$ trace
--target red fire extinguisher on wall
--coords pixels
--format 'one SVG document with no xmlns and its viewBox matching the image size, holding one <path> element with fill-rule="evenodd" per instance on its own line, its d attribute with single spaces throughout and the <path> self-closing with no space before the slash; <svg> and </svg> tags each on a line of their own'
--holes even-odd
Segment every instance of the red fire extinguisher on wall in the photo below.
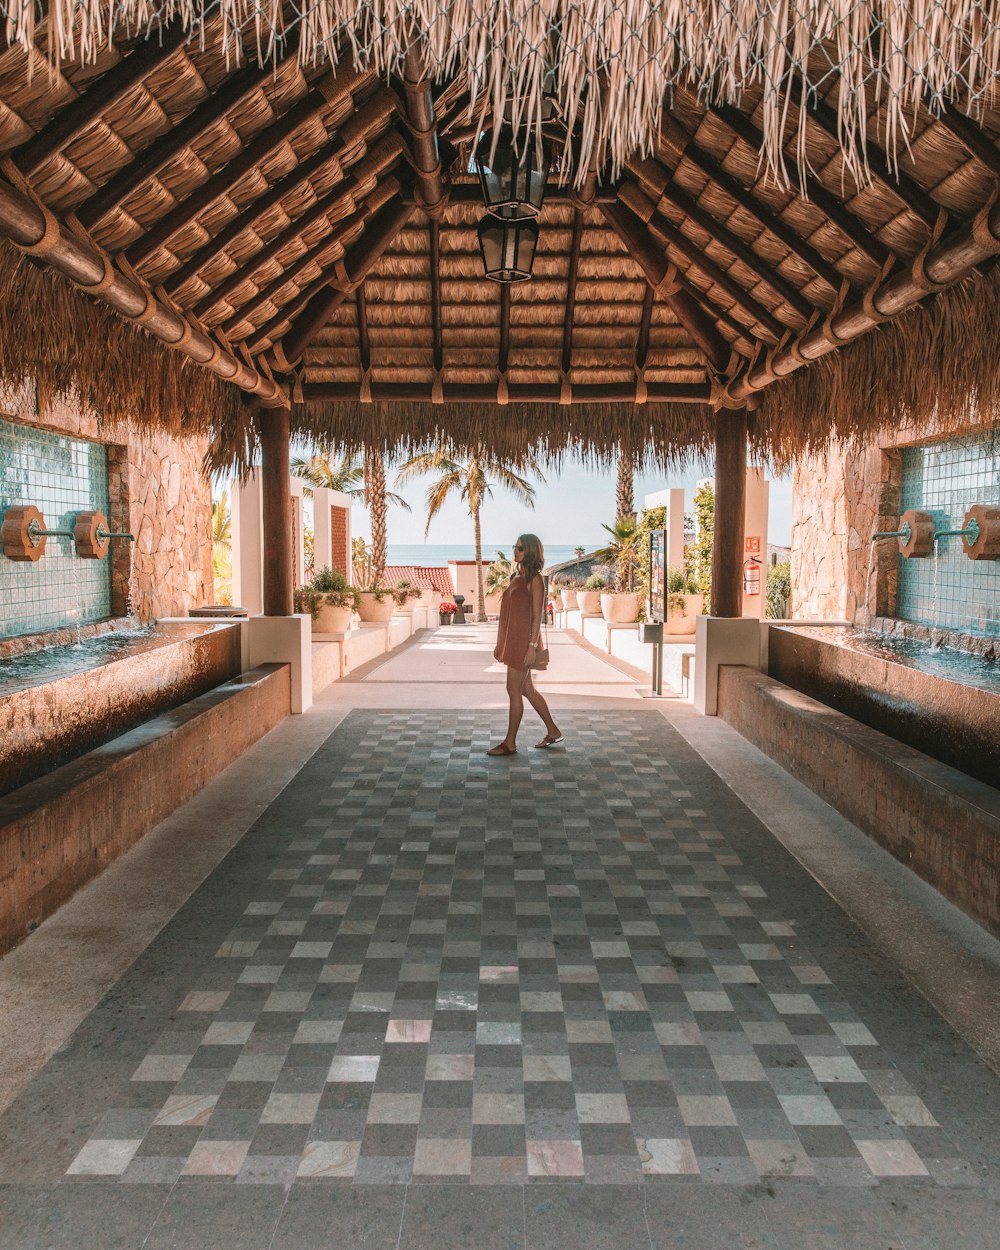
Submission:
<svg viewBox="0 0 1000 1250">
<path fill-rule="evenodd" d="M 758 596 L 761 592 L 761 559 L 752 557 L 743 562 L 743 591 L 746 596 Z"/>
</svg>

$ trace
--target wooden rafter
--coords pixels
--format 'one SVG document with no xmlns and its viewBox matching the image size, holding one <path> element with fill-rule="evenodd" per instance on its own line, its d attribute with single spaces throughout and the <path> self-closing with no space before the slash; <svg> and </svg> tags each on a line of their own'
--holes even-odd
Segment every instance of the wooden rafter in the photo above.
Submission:
<svg viewBox="0 0 1000 1250">
<path fill-rule="evenodd" d="M 421 207 L 432 215 L 442 207 L 446 197 L 438 145 L 437 129 L 431 84 L 425 76 L 421 54 L 414 45 L 406 57 L 403 76 L 403 85 L 406 102 L 406 124 L 412 140 L 414 170 L 416 174 Z"/>
<path fill-rule="evenodd" d="M 653 288 L 647 284 L 644 290 L 642 308 L 636 343 L 635 356 L 635 370 L 637 375 L 641 374 L 645 368 L 649 349 L 652 316 L 655 294 Z"/>
<path fill-rule="evenodd" d="M 166 279 L 164 285 L 169 292 L 175 292 L 191 277 L 228 247 L 231 242 L 258 221 L 267 212 L 287 196 L 297 191 L 329 163 L 335 160 L 343 161 L 358 148 L 361 141 L 373 130 L 383 123 L 396 105 L 387 91 L 380 91 L 375 94 L 332 139 L 270 187 L 268 191 L 252 202 L 216 235 L 211 238 Z"/>
<path fill-rule="evenodd" d="M 510 330 L 510 302 L 511 296 L 509 284 L 503 282 L 500 286 L 499 346 L 498 355 L 498 370 L 501 375 L 506 374 L 509 362 Z"/>
<path fill-rule="evenodd" d="M 429 218 L 429 251 L 431 298 L 432 340 L 433 366 L 436 374 L 440 373 L 443 367 L 443 338 L 440 260 L 440 222 L 435 218 Z"/>
<path fill-rule="evenodd" d="M 127 260 L 137 266 L 179 231 L 187 226 L 203 211 L 228 193 L 243 177 L 284 144 L 304 123 L 329 106 L 325 96 L 320 90 L 313 90 L 253 138 L 234 159 L 226 164 L 197 189 L 180 201 L 140 238 L 125 249 Z"/>
<path fill-rule="evenodd" d="M 116 105 L 146 77 L 168 59 L 185 42 L 186 36 L 181 23 L 176 21 L 162 33 L 161 40 L 144 40 L 131 52 L 105 73 L 79 97 L 66 105 L 45 127 L 19 147 L 12 155 L 16 165 L 27 175 L 35 173 L 46 161 L 66 147 L 94 124 L 104 112 Z"/>
<path fill-rule="evenodd" d="M 337 208 L 350 201 L 355 194 L 364 187 L 365 181 L 372 176 L 378 177 L 399 152 L 399 139 L 380 145 L 355 166 L 350 176 L 336 184 L 303 213 L 239 266 L 236 271 L 194 305 L 196 315 L 201 316 L 214 306 L 227 300 L 240 286 L 319 221 L 327 220 Z"/>
<path fill-rule="evenodd" d="M 371 220 L 362 238 L 349 249 L 342 262 L 344 285 L 330 289 L 329 284 L 337 279 L 332 274 L 327 280 L 327 286 L 317 292 L 295 320 L 282 340 L 282 350 L 286 360 L 292 363 L 298 361 L 315 336 L 326 323 L 330 314 L 363 279 L 408 221 L 415 210 L 415 206 L 401 199 L 394 199 L 384 206 Z"/>
<path fill-rule="evenodd" d="M 567 291 L 564 321 L 561 363 L 562 374 L 568 376 L 572 366 L 573 338 L 577 284 L 583 227 L 583 212 L 578 208 L 574 214 L 572 236 L 567 283 Z"/>
<path fill-rule="evenodd" d="M 660 208 L 664 201 L 670 203 L 755 274 L 759 280 L 766 284 L 807 322 L 815 309 L 801 294 L 799 290 L 753 251 L 751 245 L 702 208 L 693 197 L 682 188 L 672 183 L 670 172 L 654 160 L 633 160 L 626 166 Z"/>
<path fill-rule="evenodd" d="M 967 115 L 950 105 L 944 105 L 937 120 L 951 135 L 959 140 L 976 159 L 980 161 L 994 177 L 1000 180 L 1000 152 L 990 137 Z"/>
<path fill-rule="evenodd" d="M 433 384 L 424 382 L 408 383 L 371 383 L 369 396 L 373 402 L 409 402 L 457 404 L 499 402 L 502 383 L 445 384 L 436 392 Z M 636 386 L 634 382 L 573 384 L 567 392 L 560 383 L 508 384 L 506 394 L 510 403 L 558 403 L 568 401 L 573 404 L 636 402 Z M 712 395 L 709 383 L 646 383 L 646 402 L 707 403 Z M 357 400 L 362 396 L 359 382 L 347 383 L 308 383 L 303 386 L 303 402 L 332 402 Z"/>
<path fill-rule="evenodd" d="M 844 278 L 832 263 L 822 256 L 814 246 L 800 236 L 765 203 L 757 199 L 752 188 L 747 188 L 692 141 L 684 147 L 683 158 L 697 167 L 712 182 L 740 207 L 755 219 L 769 233 L 783 244 L 835 291 L 839 290 Z"/>
<path fill-rule="evenodd" d="M 367 300 L 364 280 L 358 286 L 355 292 L 355 306 L 359 343 L 359 359 L 362 373 L 367 374 L 371 367 L 371 358 L 370 339 L 367 312 Z"/>
<path fill-rule="evenodd" d="M 704 251 L 662 214 L 634 184 L 624 182 L 619 190 L 621 201 L 645 223 L 653 233 L 660 236 L 666 244 L 685 259 L 688 265 L 696 267 L 714 284 L 726 292 L 735 303 L 744 309 L 757 325 L 762 327 L 779 340 L 787 327 L 752 296 L 727 272 L 705 255 Z"/>
<path fill-rule="evenodd" d="M 942 209 L 919 184 L 903 170 L 891 171 L 885 154 L 880 147 L 866 136 L 864 143 L 865 156 L 868 167 L 890 192 L 930 227 L 934 226 Z M 839 128 L 835 111 L 821 99 L 807 98 L 806 116 L 826 136 L 836 142 Z M 801 84 L 792 76 L 789 96 L 796 109 L 801 108 L 802 98 Z"/>
<path fill-rule="evenodd" d="M 846 208 L 842 202 L 813 175 L 807 174 L 805 179 L 810 201 L 827 216 L 840 232 L 878 268 L 884 267 L 890 259 L 890 250 L 872 235 L 868 228 Z M 729 106 L 708 105 L 707 112 L 722 122 L 758 155 L 763 149 L 764 135 L 744 114 Z"/>
<path fill-rule="evenodd" d="M 606 185 L 599 186 L 595 189 L 592 200 L 588 197 L 583 197 L 580 191 L 571 186 L 561 186 L 557 184 L 546 186 L 544 202 L 546 207 L 551 206 L 575 205 L 585 198 L 594 204 L 613 203 L 617 197 L 617 188 Z M 483 197 L 481 187 L 478 183 L 453 183 L 449 185 L 448 204 L 454 206 L 461 205 L 479 207 L 483 207 Z"/>
<path fill-rule="evenodd" d="M 237 71 L 173 128 L 146 147 L 129 163 L 73 211 L 85 227 L 91 227 L 109 212 L 116 208 L 143 183 L 158 173 L 196 138 L 219 121 L 232 109 L 275 74 L 274 66 L 253 63 Z"/>
<path fill-rule="evenodd" d="M 279 273 L 275 279 L 261 287 L 253 298 L 235 311 L 223 326 L 224 333 L 231 337 L 236 327 L 251 319 L 267 303 L 276 302 L 275 297 L 289 284 L 297 281 L 304 272 L 318 262 L 325 269 L 331 259 L 326 255 L 333 247 L 344 244 L 357 238 L 370 218 L 400 190 L 400 183 L 393 177 L 389 177 L 380 184 L 365 203 L 359 205 L 358 210 L 343 221 Z"/>
</svg>

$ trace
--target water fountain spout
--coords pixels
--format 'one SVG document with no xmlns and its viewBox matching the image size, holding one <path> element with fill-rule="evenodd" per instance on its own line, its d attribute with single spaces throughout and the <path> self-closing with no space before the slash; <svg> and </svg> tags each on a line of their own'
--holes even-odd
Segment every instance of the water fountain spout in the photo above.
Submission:
<svg viewBox="0 0 1000 1250">
<path fill-rule="evenodd" d="M 871 539 L 872 545 L 880 539 L 893 538 L 898 541 L 900 555 L 906 558 L 922 558 L 930 555 L 933 549 L 934 529 L 933 520 L 929 513 L 909 508 L 900 518 L 899 529 L 892 531 L 878 531 L 873 533 Z"/>
<path fill-rule="evenodd" d="M 958 536 L 967 540 L 970 545 L 974 545 L 979 539 L 981 532 L 981 528 L 977 520 L 973 518 L 962 529 L 935 530 L 933 541 L 936 543 L 944 538 Z"/>
</svg>

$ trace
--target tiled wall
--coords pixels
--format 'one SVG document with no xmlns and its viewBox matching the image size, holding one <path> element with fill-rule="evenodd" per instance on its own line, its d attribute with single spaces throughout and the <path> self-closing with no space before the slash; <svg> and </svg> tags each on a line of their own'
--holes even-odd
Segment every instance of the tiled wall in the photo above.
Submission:
<svg viewBox="0 0 1000 1250">
<path fill-rule="evenodd" d="M 47 528 L 70 528 L 79 510 L 99 510 L 110 516 L 107 447 L 95 443 L 0 420 L 0 512 L 13 505 L 33 505 L 43 511 Z M 112 610 L 111 561 L 77 558 L 71 538 L 49 538 L 45 553 L 37 563 L 13 562 L 0 554 L 0 637 L 45 631 L 108 617 Z"/>
<path fill-rule="evenodd" d="M 961 537 L 943 539 L 937 545 L 938 559 L 899 559 L 896 616 L 910 621 L 980 633 L 1000 634 L 1000 560 L 972 561 L 963 552 Z M 901 511 L 914 507 L 931 513 L 937 530 L 961 528 L 966 510 L 975 503 L 1000 506 L 1000 431 L 989 437 L 974 435 L 932 445 L 902 448 Z"/>
</svg>

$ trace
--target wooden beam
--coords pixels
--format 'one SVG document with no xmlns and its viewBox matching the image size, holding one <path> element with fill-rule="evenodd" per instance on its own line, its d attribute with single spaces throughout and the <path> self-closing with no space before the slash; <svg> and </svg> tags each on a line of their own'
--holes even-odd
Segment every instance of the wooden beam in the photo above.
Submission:
<svg viewBox="0 0 1000 1250">
<path fill-rule="evenodd" d="M 888 278 L 874 293 L 847 306 L 829 321 L 772 353 L 766 362 L 746 369 L 729 387 L 729 397 L 733 404 L 744 401 L 776 380 L 856 339 L 884 321 L 895 317 L 918 304 L 934 289 L 950 286 L 968 275 L 975 267 L 1000 254 L 1000 204 L 983 209 L 975 220 L 952 232 L 925 255 L 917 258 L 911 267 Z"/>
<path fill-rule="evenodd" d="M 336 225 L 335 229 L 308 249 L 272 281 L 264 285 L 250 301 L 236 310 L 223 325 L 224 334 L 231 335 L 238 325 L 251 318 L 265 304 L 275 300 L 276 295 L 291 282 L 296 282 L 304 271 L 317 262 L 335 245 L 358 238 L 365 223 L 400 190 L 399 183 L 393 176 L 380 183 L 365 202 L 360 204 L 356 212 Z"/>
<path fill-rule="evenodd" d="M 483 197 L 481 187 L 478 183 L 470 183 L 450 184 L 448 194 L 448 206 L 464 206 L 483 207 Z M 544 207 L 555 206 L 578 205 L 582 197 L 581 193 L 571 186 L 550 185 L 545 188 Z M 596 188 L 593 197 L 593 204 L 612 203 L 617 199 L 617 187 L 603 185 Z"/>
<path fill-rule="evenodd" d="M 671 173 L 657 161 L 632 159 L 625 165 L 661 210 L 664 200 L 675 207 L 749 269 L 803 318 L 807 323 L 815 310 L 799 290 L 753 251 L 751 245 L 709 214 L 687 191 L 671 182 Z"/>
<path fill-rule="evenodd" d="M 861 221 L 852 215 L 839 198 L 831 192 L 813 174 L 806 174 L 805 181 L 810 201 L 829 218 L 842 234 L 876 266 L 880 269 L 886 265 L 891 254 L 888 248 L 874 237 Z M 733 107 L 709 105 L 706 111 L 725 124 L 731 131 L 754 151 L 757 156 L 763 151 L 764 142 L 762 132 L 742 113 Z"/>
<path fill-rule="evenodd" d="M 180 351 L 219 376 L 266 403 L 280 402 L 285 396 L 276 384 L 221 347 L 219 343 L 192 325 L 168 303 L 159 301 L 138 283 L 114 270 L 95 246 L 75 233 L 64 229 L 55 218 L 45 215 L 35 202 L 4 181 L 0 179 L 0 234 L 86 291 L 90 289 L 94 297 L 106 303 L 165 345 Z"/>
<path fill-rule="evenodd" d="M 684 257 L 689 266 L 694 265 L 713 283 L 718 286 L 759 325 L 763 327 L 778 340 L 782 337 L 788 327 L 751 295 L 726 271 L 705 255 L 703 249 L 676 227 L 634 184 L 623 183 L 619 190 L 620 200 L 645 223 L 654 235 L 659 235 L 667 246 Z"/>
<path fill-rule="evenodd" d="M 735 411 L 720 411 L 716 414 L 714 488 L 715 497 L 712 552 L 711 616 L 737 618 L 742 617 L 742 566 L 744 559 L 745 494 L 747 446 L 747 412 L 745 407 Z"/>
<path fill-rule="evenodd" d="M 228 300 L 239 287 L 315 224 L 327 220 L 334 210 L 349 201 L 356 211 L 354 198 L 373 175 L 376 179 L 389 162 L 395 149 L 391 147 L 382 156 L 372 153 L 359 162 L 349 177 L 339 182 L 310 206 L 302 215 L 294 220 L 251 256 L 219 286 L 211 291 L 193 306 L 196 315 L 202 316 L 215 305 Z"/>
<path fill-rule="evenodd" d="M 306 122 L 328 106 L 326 98 L 320 90 L 313 90 L 252 139 L 242 151 L 162 217 L 140 238 L 125 249 L 126 258 L 134 265 L 138 265 L 165 243 L 176 233 L 187 226 L 203 211 L 225 195 L 248 173 L 280 147 Z"/>
<path fill-rule="evenodd" d="M 944 105 L 937 120 L 951 135 L 959 140 L 974 157 L 982 163 L 993 176 L 1000 180 L 1000 151 L 987 133 L 978 126 L 972 118 L 953 106 Z"/>
<path fill-rule="evenodd" d="M 140 41 L 137 47 L 101 76 L 81 95 L 69 103 L 41 130 L 12 153 L 14 163 L 27 176 L 34 174 L 44 163 L 91 127 L 108 110 L 117 104 L 145 78 L 169 58 L 187 39 L 181 21 L 176 21 L 161 30 L 159 39 L 152 37 Z"/>
<path fill-rule="evenodd" d="M 885 186 L 894 195 L 912 212 L 919 217 L 930 227 L 934 226 L 942 209 L 915 180 L 902 170 L 891 171 L 887 159 L 879 145 L 864 136 L 864 150 L 868 167 Z M 839 125 L 836 113 L 821 99 L 807 97 L 805 114 L 825 135 L 839 143 Z M 801 108 L 802 96 L 801 85 L 796 77 L 791 76 L 789 95 L 796 109 Z"/>
<path fill-rule="evenodd" d="M 506 374 L 509 362 L 510 328 L 510 306 L 511 294 L 509 284 L 504 283 L 500 286 L 499 297 L 500 301 L 498 371 L 502 375 Z"/>
<path fill-rule="evenodd" d="M 263 611 L 265 616 L 290 616 L 293 611 L 293 569 L 290 473 L 290 409 L 286 406 L 259 413 L 257 425 L 261 447 L 262 516 L 263 522 Z"/>
<path fill-rule="evenodd" d="M 787 247 L 807 265 L 837 293 L 845 277 L 807 241 L 803 239 L 764 202 L 754 198 L 753 190 L 746 187 L 731 175 L 708 154 L 698 148 L 692 140 L 684 149 L 683 157 L 698 168 L 734 202 L 757 220 L 762 227 Z"/>
<path fill-rule="evenodd" d="M 499 399 L 499 383 L 471 384 L 445 384 L 436 397 L 433 383 L 373 383 L 370 387 L 371 400 L 376 403 L 407 402 L 425 403 L 440 402 L 447 404 L 494 403 Z M 605 403 L 635 403 L 637 396 L 636 382 L 630 381 L 621 383 L 575 384 L 570 388 L 570 402 L 574 404 Z M 705 404 L 711 400 L 710 383 L 646 383 L 646 401 L 651 404 L 659 402 Z M 303 403 L 357 402 L 360 397 L 360 382 L 306 384 L 303 388 Z M 509 403 L 560 403 L 565 394 L 560 383 L 510 384 L 506 387 Z"/>
<path fill-rule="evenodd" d="M 403 72 L 403 85 L 406 103 L 406 123 L 412 139 L 413 165 L 416 174 L 420 206 L 432 216 L 443 207 L 446 197 L 444 188 L 431 83 L 425 76 L 422 56 L 418 44 L 414 44 L 406 55 Z"/>
<path fill-rule="evenodd" d="M 299 360 L 311 341 L 327 321 L 330 314 L 363 279 L 410 219 L 415 207 L 397 198 L 385 205 L 371 221 L 362 238 L 350 248 L 343 259 L 342 266 L 346 279 L 344 285 L 321 289 L 299 315 L 282 340 L 282 349 L 286 360 L 293 364 Z"/>
<path fill-rule="evenodd" d="M 432 349 L 435 373 L 440 373 L 443 367 L 443 331 L 440 262 L 440 222 L 432 216 L 429 220 L 429 248 L 432 322 Z"/>
<path fill-rule="evenodd" d="M 356 315 L 359 343 L 359 356 L 362 373 L 368 373 L 371 366 L 370 340 L 367 313 L 367 301 L 364 281 L 357 288 L 355 293 Z"/>
<path fill-rule="evenodd" d="M 637 337 L 635 355 L 635 367 L 637 374 L 641 373 L 645 367 L 648 355 L 654 295 L 653 288 L 647 284 L 644 291 L 640 322 Z"/>
<path fill-rule="evenodd" d="M 728 325 L 736 337 L 746 342 L 752 355 L 754 346 L 750 332 L 713 303 L 710 298 L 691 283 L 689 279 L 671 266 L 663 252 L 639 218 L 620 202 L 610 205 L 599 205 L 601 212 L 645 275 L 648 283 L 656 290 L 679 285 L 683 290 L 664 296 L 676 313 L 681 306 L 684 311 L 679 316 L 692 338 L 716 368 L 722 367 L 716 361 L 728 362 L 730 351 L 728 344 L 717 328 L 717 322 L 721 321 Z M 686 294 L 687 300 L 678 301 L 673 295 Z"/>
<path fill-rule="evenodd" d="M 191 277 L 228 247 L 231 242 L 256 222 L 259 218 L 287 196 L 295 192 L 331 161 L 343 159 L 357 147 L 370 131 L 380 124 L 393 111 L 395 104 L 388 92 L 380 91 L 374 95 L 334 137 L 272 186 L 269 190 L 238 213 L 236 217 L 216 235 L 210 239 L 165 280 L 166 289 L 171 293 L 177 290 Z"/>
<path fill-rule="evenodd" d="M 574 213 L 573 227 L 567 284 L 567 292 L 563 330 L 563 338 L 561 364 L 562 374 L 569 376 L 572 364 L 573 330 L 574 324 L 576 295 L 583 225 L 583 212 L 578 208 Z"/>
<path fill-rule="evenodd" d="M 262 66 L 254 63 L 239 70 L 212 92 L 209 97 L 176 125 L 137 154 L 130 163 L 112 177 L 73 211 L 86 228 L 90 228 L 109 212 L 116 208 L 143 183 L 157 174 L 195 139 L 225 116 L 228 112 L 275 74 L 275 67 L 269 64 Z"/>
</svg>

